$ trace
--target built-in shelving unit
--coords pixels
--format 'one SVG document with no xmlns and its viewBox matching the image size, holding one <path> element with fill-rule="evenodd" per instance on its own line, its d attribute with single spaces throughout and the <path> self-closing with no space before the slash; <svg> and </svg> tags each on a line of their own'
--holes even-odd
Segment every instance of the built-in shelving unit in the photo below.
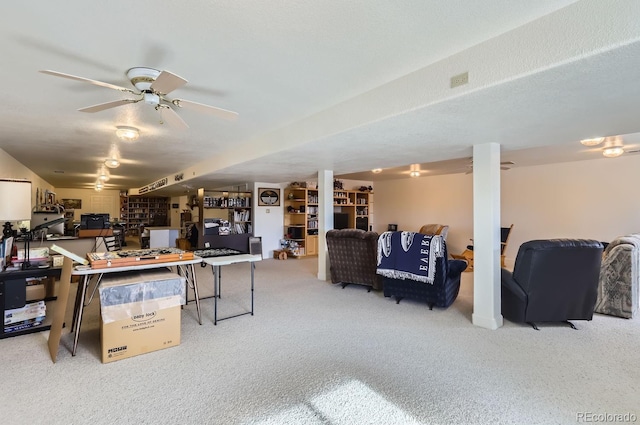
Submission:
<svg viewBox="0 0 640 425">
<path fill-rule="evenodd" d="M 371 229 L 373 224 L 372 215 L 373 193 L 368 191 L 342 190 L 334 190 L 334 228 L 344 227 L 361 229 L 366 231 Z"/>
<path fill-rule="evenodd" d="M 251 192 L 215 191 L 209 191 L 205 190 L 202 200 L 203 212 L 204 210 L 203 219 L 217 219 L 229 221 L 229 233 L 234 234 L 249 233 L 253 233 L 252 220 L 252 196 Z"/>
<path fill-rule="evenodd" d="M 289 187 L 284 190 L 284 225 L 285 239 L 296 242 L 299 247 L 299 256 L 317 255 L 318 238 L 318 190 L 316 189 L 297 187 Z"/>
<path fill-rule="evenodd" d="M 144 226 L 167 226 L 167 222 L 169 210 L 169 198 L 165 197 L 129 196 L 120 196 L 120 219 L 125 227 L 125 231 L 127 235 L 139 235 L 140 228 Z"/>
</svg>

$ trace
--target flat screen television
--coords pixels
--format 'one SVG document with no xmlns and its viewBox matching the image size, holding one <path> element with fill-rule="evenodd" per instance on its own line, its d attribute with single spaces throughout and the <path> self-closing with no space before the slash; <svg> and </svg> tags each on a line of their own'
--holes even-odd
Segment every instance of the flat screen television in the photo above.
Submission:
<svg viewBox="0 0 640 425">
<path fill-rule="evenodd" d="M 80 229 L 84 230 L 97 229 L 105 229 L 110 227 L 110 215 L 107 213 L 94 213 L 90 214 L 81 214 L 81 220 Z"/>
<path fill-rule="evenodd" d="M 347 213 L 342 213 L 334 212 L 334 229 L 344 229 L 349 228 L 349 214 Z"/>
</svg>

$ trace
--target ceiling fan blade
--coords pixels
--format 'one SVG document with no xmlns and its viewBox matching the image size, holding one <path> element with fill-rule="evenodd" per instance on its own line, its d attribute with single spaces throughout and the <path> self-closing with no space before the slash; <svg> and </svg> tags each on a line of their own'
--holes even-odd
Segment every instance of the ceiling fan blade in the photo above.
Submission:
<svg viewBox="0 0 640 425">
<path fill-rule="evenodd" d="M 516 164 L 512 161 L 505 161 L 500 163 L 502 165 L 514 165 Z"/>
<path fill-rule="evenodd" d="M 103 82 L 73 75 L 50 70 L 40 70 L 39 72 L 50 75 L 66 78 L 70 79 L 89 83 L 95 85 L 103 87 L 131 93 L 138 94 L 131 89 L 126 88 L 108 83 Z"/>
<path fill-rule="evenodd" d="M 508 170 L 512 169 L 510 167 L 502 166 L 499 168 L 502 170 Z"/>
<path fill-rule="evenodd" d="M 79 111 L 92 113 L 124 105 L 126 104 L 139 102 L 142 99 L 121 99 L 123 100 L 118 100 L 99 104 L 79 109 Z"/>
<path fill-rule="evenodd" d="M 150 88 L 155 92 L 163 94 L 167 94 L 180 87 L 187 83 L 188 81 L 177 75 L 167 71 L 162 71 L 151 85 Z"/>
<path fill-rule="evenodd" d="M 171 102 L 175 105 L 179 107 L 183 107 L 186 109 L 191 109 L 200 112 L 218 116 L 218 117 L 229 120 L 234 120 L 238 118 L 239 114 L 235 112 L 220 108 L 204 104 L 186 100 L 180 99 L 175 99 Z"/>
<path fill-rule="evenodd" d="M 173 126 L 177 128 L 181 128 L 185 129 L 189 127 L 185 121 L 170 107 L 166 106 L 161 107 L 157 108 L 159 111 L 163 122 L 166 122 Z"/>
</svg>

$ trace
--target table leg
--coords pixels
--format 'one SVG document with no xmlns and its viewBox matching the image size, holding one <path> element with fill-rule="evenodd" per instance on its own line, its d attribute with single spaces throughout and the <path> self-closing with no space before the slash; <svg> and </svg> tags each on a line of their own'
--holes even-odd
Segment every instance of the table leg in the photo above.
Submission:
<svg viewBox="0 0 640 425">
<path fill-rule="evenodd" d="M 220 278 L 219 274 L 220 270 L 220 266 L 212 266 L 212 268 L 214 276 L 214 325 L 217 325 L 217 302 L 219 295 L 218 296 L 220 289 Z"/>
<path fill-rule="evenodd" d="M 72 356 L 75 356 L 77 348 L 79 337 L 82 318 L 84 307 L 84 301 L 86 293 L 87 288 L 89 283 L 90 275 L 85 275 L 79 285 L 82 285 L 78 289 L 79 293 L 80 291 L 79 304 L 75 316 L 74 320 L 75 328 L 73 329 L 74 333 L 74 341 L 72 349 Z"/>
<path fill-rule="evenodd" d="M 254 313 L 254 274 L 255 264 L 256 263 L 252 262 L 250 263 L 251 267 L 251 314 L 253 317 Z"/>
<path fill-rule="evenodd" d="M 196 303 L 199 324 L 202 325 L 201 311 L 200 302 L 199 292 L 198 290 L 197 279 L 194 264 L 190 265 L 194 290 L 194 294 Z"/>
</svg>

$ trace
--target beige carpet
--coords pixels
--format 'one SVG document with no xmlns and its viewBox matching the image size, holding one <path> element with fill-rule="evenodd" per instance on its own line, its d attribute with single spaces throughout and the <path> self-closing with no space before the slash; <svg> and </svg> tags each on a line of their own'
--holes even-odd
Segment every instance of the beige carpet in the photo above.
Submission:
<svg viewBox="0 0 640 425">
<path fill-rule="evenodd" d="M 189 303 L 182 312 L 181 345 L 104 365 L 99 358 L 98 306 L 95 302 L 87 308 L 77 356 L 70 356 L 71 336 L 65 329 L 57 363 L 53 365 L 47 352 L 46 332 L 2 340 L 0 344 L 1 418 L 5 424 L 359 424 L 573 424 L 594 414 L 640 414 L 640 321 L 597 315 L 592 322 L 576 322 L 578 331 L 559 325 L 542 325 L 540 331 L 508 322 L 495 332 L 471 325 L 473 273 L 463 273 L 462 293 L 449 309 L 429 311 L 425 304 L 403 300 L 399 305 L 377 293 L 352 285 L 345 289 L 317 280 L 315 258 L 282 261 L 266 260 L 257 264 L 255 316 L 243 316 L 213 324 L 213 299 L 202 300 L 204 325 L 197 325 L 195 303 Z M 244 264 L 224 267 L 221 316 L 239 313 L 249 308 L 249 267 Z M 212 290 L 211 268 L 197 268 L 204 296 Z"/>
</svg>

